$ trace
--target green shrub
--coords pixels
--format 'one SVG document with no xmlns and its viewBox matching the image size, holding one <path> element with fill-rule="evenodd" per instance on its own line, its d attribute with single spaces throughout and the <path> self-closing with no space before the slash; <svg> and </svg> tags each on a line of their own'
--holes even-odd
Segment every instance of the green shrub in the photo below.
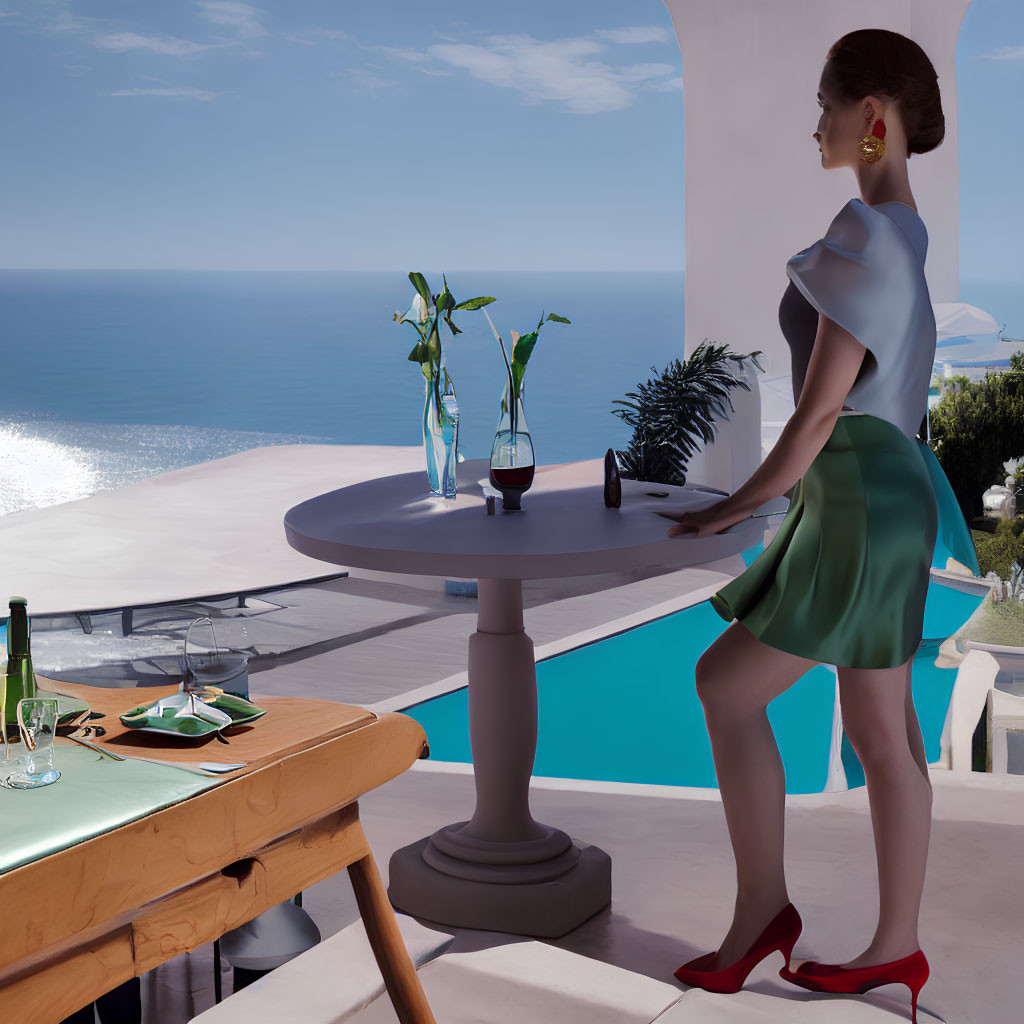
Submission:
<svg viewBox="0 0 1024 1024">
<path fill-rule="evenodd" d="M 995 534 L 979 530 L 972 530 L 971 535 L 974 541 L 979 563 L 979 575 L 983 577 L 989 572 L 993 572 L 1002 580 L 1009 580 L 1013 563 L 1024 566 L 1024 516 L 1013 519 L 1002 519 L 997 521 Z"/>
<path fill-rule="evenodd" d="M 1024 358 L 1011 359 L 1011 371 L 998 373 L 987 372 L 983 381 L 973 382 L 963 376 L 956 376 L 945 382 L 948 390 L 930 413 L 931 447 L 948 479 L 967 522 L 983 512 L 982 494 L 990 485 L 1003 483 L 1006 474 L 1002 464 L 1007 460 L 1024 456 Z"/>
</svg>

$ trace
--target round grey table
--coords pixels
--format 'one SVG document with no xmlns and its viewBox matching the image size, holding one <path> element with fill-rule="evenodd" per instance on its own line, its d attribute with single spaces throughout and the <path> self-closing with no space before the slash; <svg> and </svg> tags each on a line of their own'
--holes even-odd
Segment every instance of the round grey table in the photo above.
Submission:
<svg viewBox="0 0 1024 1024">
<path fill-rule="evenodd" d="M 478 629 L 469 639 L 468 686 L 469 723 L 477 804 L 471 819 L 450 824 L 395 852 L 390 861 L 388 895 L 397 908 L 435 922 L 545 937 L 561 937 L 611 902 L 611 860 L 602 849 L 575 841 L 560 828 L 536 822 L 529 808 L 529 786 L 536 750 L 538 711 L 533 642 L 524 630 L 522 580 L 593 574 L 652 565 L 686 566 L 706 563 L 738 553 L 763 539 L 766 519 L 750 518 L 708 538 L 666 536 L 672 522 L 655 513 L 705 507 L 720 500 L 719 492 L 623 480 L 621 508 L 609 510 L 603 503 L 603 458 L 584 462 L 539 467 L 519 512 L 503 512 L 499 496 L 496 515 L 487 516 L 488 460 L 469 460 L 457 465 L 458 496 L 454 502 L 429 496 L 424 471 L 373 479 L 323 494 L 290 508 L 283 521 L 290 546 L 313 558 L 342 565 L 403 573 L 478 579 Z M 651 491 L 669 491 L 667 499 L 648 496 Z"/>
</svg>

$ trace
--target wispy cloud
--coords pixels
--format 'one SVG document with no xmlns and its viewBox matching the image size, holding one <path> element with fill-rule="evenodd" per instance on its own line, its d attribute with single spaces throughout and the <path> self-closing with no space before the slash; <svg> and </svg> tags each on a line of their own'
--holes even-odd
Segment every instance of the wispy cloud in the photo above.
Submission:
<svg viewBox="0 0 1024 1024">
<path fill-rule="evenodd" d="M 482 43 L 444 43 L 429 45 L 423 50 L 383 46 L 373 47 L 395 59 L 417 65 L 417 69 L 429 73 L 440 65 L 467 72 L 479 81 L 519 92 L 529 104 L 552 102 L 560 104 L 565 111 L 577 114 L 594 114 L 625 109 L 633 103 L 640 90 L 668 91 L 679 88 L 681 81 L 676 64 L 660 63 L 613 64 L 595 58 L 607 55 L 611 43 L 665 42 L 667 30 L 646 27 L 609 30 L 551 41 L 540 40 L 525 34 L 487 36 Z"/>
<path fill-rule="evenodd" d="M 644 88 L 654 91 L 681 91 L 684 87 L 683 76 L 679 74 L 673 77 L 646 83 Z"/>
<path fill-rule="evenodd" d="M 378 91 L 392 88 L 402 85 L 398 80 L 392 79 L 362 68 L 348 68 L 340 71 L 329 72 L 329 77 L 342 78 L 371 91 Z"/>
<path fill-rule="evenodd" d="M 981 59 L 994 60 L 1024 60 L 1024 46 L 1003 46 L 989 53 L 975 55 Z"/>
<path fill-rule="evenodd" d="M 643 63 L 630 65 L 618 70 L 623 81 L 639 82 L 662 81 L 667 77 L 674 74 L 677 70 L 673 65 L 665 63 Z"/>
<path fill-rule="evenodd" d="M 119 97 L 149 96 L 172 97 L 183 97 L 205 102 L 214 99 L 219 93 L 192 87 L 177 87 L 175 88 L 139 88 L 115 90 L 109 93 L 110 96 Z"/>
<path fill-rule="evenodd" d="M 675 41 L 675 35 L 669 28 L 658 26 L 635 26 L 604 30 L 598 30 L 593 34 L 611 42 L 623 44 L 665 43 L 671 43 Z"/>
<path fill-rule="evenodd" d="M 43 26 L 45 30 L 70 33 L 81 33 L 90 31 L 95 23 L 101 19 L 86 17 L 74 14 L 64 7 L 55 11 L 48 19 L 44 19 Z"/>
<path fill-rule="evenodd" d="M 317 27 L 293 33 L 288 33 L 283 36 L 285 40 L 307 46 L 314 46 L 325 40 L 334 41 L 352 41 L 353 37 L 349 33 L 334 29 Z"/>
<path fill-rule="evenodd" d="M 242 38 L 253 38 L 270 35 L 258 18 L 263 13 L 251 5 L 232 0 L 195 0 L 195 6 L 199 8 L 199 17 L 214 24 L 227 26 L 234 29 Z"/>
<path fill-rule="evenodd" d="M 205 42 L 141 29 L 125 28 L 125 20 L 83 16 L 72 11 L 68 0 L 37 0 L 39 8 L 31 24 L 36 31 L 73 36 L 103 52 L 112 53 L 147 51 L 161 55 L 186 58 L 213 51 L 229 49 L 242 56 L 260 56 L 260 52 L 250 48 L 246 42 L 249 38 L 268 34 L 258 19 L 259 10 L 248 4 L 225 0 L 194 0 L 199 19 L 231 29 L 230 33 Z"/>
<path fill-rule="evenodd" d="M 412 62 L 420 62 L 431 59 L 429 53 L 411 48 L 395 47 L 383 45 L 370 45 L 365 48 L 377 50 L 395 58 Z"/>
<path fill-rule="evenodd" d="M 97 48 L 112 52 L 125 52 L 133 50 L 147 50 L 164 55 L 179 56 L 187 56 L 215 49 L 221 49 L 239 45 L 233 42 L 202 43 L 165 35 L 150 35 L 128 31 L 95 36 L 93 42 Z"/>
</svg>

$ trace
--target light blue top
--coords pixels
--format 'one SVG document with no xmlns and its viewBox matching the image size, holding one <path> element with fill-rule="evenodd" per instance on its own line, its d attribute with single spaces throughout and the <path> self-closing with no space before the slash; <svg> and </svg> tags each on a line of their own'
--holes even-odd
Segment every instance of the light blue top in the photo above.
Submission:
<svg viewBox="0 0 1024 1024">
<path fill-rule="evenodd" d="M 789 259 L 786 269 L 791 281 L 779 306 L 779 322 L 791 350 L 794 403 L 798 402 L 816 335 L 819 312 L 847 329 L 869 350 L 846 401 L 857 411 L 874 415 L 894 424 L 912 440 L 919 430 L 922 435 L 936 345 L 935 321 L 923 270 L 928 242 L 926 227 L 913 209 L 904 203 L 889 202 L 870 207 L 855 197 L 837 214 L 824 238 Z M 948 554 L 980 575 L 976 550 L 962 510 L 939 462 L 921 436 L 917 446 L 928 471 L 939 514 L 933 565 L 946 570 Z"/>
<path fill-rule="evenodd" d="M 792 257 L 785 265 L 788 277 L 814 309 L 842 326 L 869 350 L 846 402 L 856 410 L 888 420 L 913 440 L 925 415 L 936 347 L 936 325 L 924 272 L 928 238 L 924 223 L 910 206 L 896 201 L 870 206 L 854 197 L 837 214 L 824 237 Z"/>
</svg>

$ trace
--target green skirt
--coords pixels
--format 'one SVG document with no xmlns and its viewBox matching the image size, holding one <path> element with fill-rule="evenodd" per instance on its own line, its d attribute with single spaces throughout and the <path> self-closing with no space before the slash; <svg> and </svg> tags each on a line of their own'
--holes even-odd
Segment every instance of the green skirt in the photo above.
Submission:
<svg viewBox="0 0 1024 1024">
<path fill-rule="evenodd" d="M 711 605 L 727 622 L 737 618 L 755 637 L 775 648 L 837 667 L 886 668 L 904 664 L 921 643 L 926 595 L 938 524 L 937 504 L 919 442 L 879 416 L 840 416 L 829 438 L 792 491 L 789 509 L 774 538 L 754 562 L 710 598 Z"/>
</svg>

